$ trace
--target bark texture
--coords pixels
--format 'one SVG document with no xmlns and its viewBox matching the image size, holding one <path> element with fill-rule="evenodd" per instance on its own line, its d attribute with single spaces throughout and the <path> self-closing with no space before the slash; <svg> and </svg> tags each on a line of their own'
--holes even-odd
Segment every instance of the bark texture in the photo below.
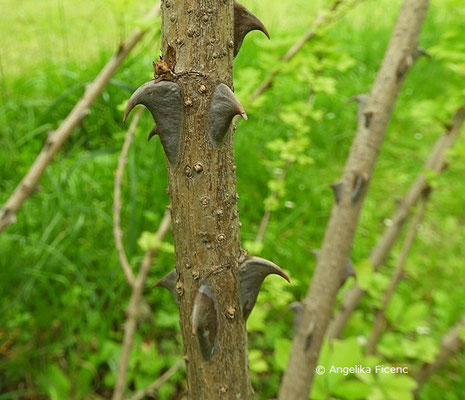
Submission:
<svg viewBox="0 0 465 400">
<path fill-rule="evenodd" d="M 344 170 L 342 181 L 343 188 L 340 201 L 334 205 L 313 278 L 303 303 L 304 307 L 302 322 L 293 342 L 289 362 L 282 383 L 279 395 L 279 400 L 307 400 L 311 386 L 320 350 L 328 325 L 334 303 L 352 245 L 359 215 L 366 191 L 385 133 L 395 102 L 407 72 L 412 64 L 418 39 L 428 6 L 429 0 L 406 0 L 402 7 L 380 70 L 375 81 L 363 112 L 364 123 L 359 127 Z"/>
<path fill-rule="evenodd" d="M 396 240 L 402 232 L 402 229 L 411 213 L 414 206 L 418 201 L 428 186 L 424 173 L 420 172 L 408 191 L 392 218 L 392 224 L 387 227 L 379 241 L 370 254 L 370 261 L 373 267 L 377 270 L 382 266 L 387 256 L 391 250 Z M 455 142 L 461 130 L 465 120 L 465 103 L 458 108 L 445 132 L 436 142 L 430 155 L 424 165 L 422 170 L 431 170 L 438 173 L 441 172 L 445 165 L 446 152 Z M 338 312 L 331 324 L 328 333 L 329 338 L 339 338 L 348 320 L 366 292 L 356 284 L 346 293 Z"/>
<path fill-rule="evenodd" d="M 233 0 L 164 0 L 162 4 L 162 51 L 165 60 L 175 62 L 174 72 L 176 84 L 180 87 L 182 99 L 182 125 L 178 155 L 175 163 L 167 162 L 177 277 L 176 289 L 180 312 L 180 321 L 185 351 L 188 385 L 188 398 L 193 399 L 250 399 L 252 395 L 248 365 L 247 341 L 245 323 L 241 313 L 238 292 L 238 264 L 243 255 L 240 244 L 240 224 L 238 216 L 235 168 L 233 150 L 233 132 L 230 126 L 221 144 L 212 143 L 209 134 L 209 116 L 216 87 L 222 83 L 232 89 L 233 49 Z M 193 310 L 196 299 L 199 316 L 197 333 L 193 331 Z"/>
</svg>

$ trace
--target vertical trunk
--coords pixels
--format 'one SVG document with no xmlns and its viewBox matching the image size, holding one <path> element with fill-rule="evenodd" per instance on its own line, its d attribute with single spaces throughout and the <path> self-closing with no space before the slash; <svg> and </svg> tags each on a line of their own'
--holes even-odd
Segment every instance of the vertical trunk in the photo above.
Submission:
<svg viewBox="0 0 465 400">
<path fill-rule="evenodd" d="M 247 33 L 258 29 L 269 37 L 266 28 L 249 10 L 233 0 L 164 0 L 162 4 L 162 57 L 154 65 L 156 80 L 145 83 L 131 96 L 126 108 L 124 120 L 135 105 L 143 103 L 151 112 L 157 125 L 148 136 L 159 134 L 167 158 L 171 212 L 175 248 L 176 268 L 157 284 L 170 290 L 178 303 L 187 367 L 189 398 L 197 400 L 222 398 L 249 400 L 252 396 L 249 373 L 245 321 L 252 310 L 262 283 L 268 274 L 277 274 L 288 280 L 286 273 L 272 262 L 256 257 L 248 257 L 240 244 L 240 224 L 238 216 L 232 121 L 234 116 L 239 115 L 247 120 L 247 115 L 231 90 L 233 59 L 237 54 Z"/>
<path fill-rule="evenodd" d="M 406 74 L 412 64 L 420 32 L 429 5 L 429 0 L 405 0 L 401 10 L 380 70 L 378 74 L 364 108 L 362 122 L 359 126 L 343 174 L 340 198 L 336 200 L 325 235 L 313 278 L 306 295 L 301 323 L 292 345 L 289 362 L 284 375 L 279 396 L 279 400 L 304 400 L 308 398 L 320 350 L 329 322 L 333 306 L 350 252 L 364 198 L 396 99 L 404 80 Z"/>
<path fill-rule="evenodd" d="M 151 112 L 157 125 L 148 136 L 159 134 L 167 158 L 171 212 L 175 248 L 176 268 L 156 285 L 170 290 L 178 303 L 187 367 L 189 398 L 195 400 L 224 398 L 249 400 L 252 396 L 248 366 L 247 341 L 245 322 L 254 305 L 263 279 L 272 272 L 288 279 L 287 275 L 273 263 L 256 257 L 248 257 L 240 244 L 240 224 L 238 216 L 232 121 L 235 114 L 247 119 L 246 113 L 232 92 L 232 77 L 233 59 L 237 54 L 246 34 L 253 30 L 260 30 L 268 36 L 265 26 L 243 6 L 232 0 L 163 0 L 162 5 L 162 57 L 154 65 L 156 80 L 145 83 L 131 96 L 126 109 L 124 120 L 135 105 L 143 103 Z"/>
<path fill-rule="evenodd" d="M 233 152 L 233 133 L 230 127 L 222 144 L 216 145 L 209 138 L 209 115 L 213 94 L 218 84 L 223 83 L 232 89 L 233 47 L 233 4 L 231 0 L 165 0 L 162 5 L 162 52 L 168 63 L 171 57 L 175 60 L 175 71 L 182 98 L 182 124 L 178 155 L 175 164 L 168 162 L 169 186 L 176 260 L 177 282 L 176 286 L 180 311 L 180 321 L 184 345 L 190 399 L 217 399 L 221 396 L 226 399 L 251 399 L 245 324 L 240 312 L 237 273 L 238 261 L 241 254 L 234 157 Z M 206 305 L 208 315 L 205 325 L 212 331 L 206 334 L 215 336 L 202 341 L 202 332 L 193 333 L 192 317 L 194 301 L 201 285 L 208 285 L 204 293 L 214 303 Z"/>
</svg>

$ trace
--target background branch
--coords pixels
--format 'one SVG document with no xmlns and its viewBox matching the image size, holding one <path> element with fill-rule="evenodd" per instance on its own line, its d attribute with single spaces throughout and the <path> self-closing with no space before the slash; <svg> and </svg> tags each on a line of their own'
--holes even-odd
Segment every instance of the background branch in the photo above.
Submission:
<svg viewBox="0 0 465 400">
<path fill-rule="evenodd" d="M 175 364 L 152 383 L 147 387 L 135 393 L 129 400 L 141 400 L 148 396 L 154 396 L 157 390 L 166 382 L 182 367 L 184 363 L 183 359 L 179 359 Z"/>
<path fill-rule="evenodd" d="M 450 331 L 445 334 L 441 340 L 439 352 L 435 360 L 431 363 L 425 363 L 420 369 L 415 376 L 418 385 L 414 392 L 414 393 L 417 398 L 423 385 L 434 372 L 441 367 L 448 358 L 458 351 L 461 346 L 463 346 L 463 333 L 461 336 L 461 332 L 465 327 L 465 317 L 463 317 L 456 325 L 452 327 Z"/>
<path fill-rule="evenodd" d="M 366 351 L 367 354 L 371 354 L 375 353 L 378 340 L 384 329 L 386 324 L 386 318 L 385 313 L 399 282 L 404 274 L 404 268 L 411 248 L 417 235 L 419 225 L 423 219 L 426 209 L 427 202 L 429 197 L 429 191 L 425 191 L 419 206 L 419 208 L 403 243 L 400 255 L 388 286 L 384 294 L 382 301 L 381 308 L 377 310 L 375 318 L 367 344 Z"/>
<path fill-rule="evenodd" d="M 271 87 L 275 78 L 280 72 L 282 68 L 282 64 L 289 62 L 302 48 L 309 40 L 313 38 L 318 30 L 326 23 L 329 25 L 333 20 L 334 15 L 338 9 L 347 0 L 336 0 L 329 8 L 327 12 L 319 13 L 309 30 L 295 43 L 291 47 L 278 63 L 279 67 L 272 70 L 267 76 L 256 90 L 252 94 L 249 98 L 249 104 L 252 104 L 254 101 Z"/>
<path fill-rule="evenodd" d="M 374 269 L 377 270 L 382 266 L 387 256 L 391 250 L 395 242 L 401 233 L 403 227 L 412 211 L 412 209 L 428 186 L 423 170 L 430 170 L 434 172 L 439 173 L 444 169 L 445 163 L 446 152 L 455 142 L 462 128 L 465 118 L 465 103 L 463 103 L 455 113 L 448 127 L 442 136 L 437 140 L 429 157 L 425 163 L 422 170 L 410 187 L 406 195 L 399 205 L 392 219 L 392 224 L 386 228 L 381 238 L 371 252 L 370 257 L 370 261 Z M 347 292 L 339 308 L 339 310 L 332 322 L 327 335 L 331 338 L 339 338 L 348 320 L 366 292 L 355 283 L 353 287 Z"/>
<path fill-rule="evenodd" d="M 135 277 L 126 255 L 126 254 L 122 240 L 123 233 L 121 227 L 121 210 L 122 206 L 121 197 L 121 189 L 123 178 L 124 170 L 127 160 L 128 152 L 130 147 L 143 110 L 143 108 L 138 108 L 135 112 L 125 138 L 121 153 L 118 159 L 118 165 L 115 173 L 114 192 L 113 219 L 113 229 L 114 239 L 120 263 L 129 285 L 134 288 L 135 282 Z"/>
<path fill-rule="evenodd" d="M 358 129 L 344 169 L 342 182 L 343 188 L 340 201 L 334 205 L 317 262 L 316 268 L 304 302 L 302 321 L 293 341 L 289 362 L 285 371 L 279 394 L 279 400 L 303 400 L 308 398 L 320 350 L 329 322 L 333 306 L 350 252 L 366 190 L 373 171 L 396 99 L 408 71 L 411 66 L 414 53 L 418 43 L 418 39 L 429 4 L 429 0 L 406 0 L 401 9 L 381 66 L 367 101 L 364 112 L 364 123 Z"/>
<path fill-rule="evenodd" d="M 141 267 L 134 284 L 127 310 L 127 318 L 124 327 L 124 333 L 122 349 L 117 378 L 112 400 L 122 400 L 124 396 L 128 366 L 136 329 L 142 294 L 145 282 L 158 249 L 152 248 L 146 252 L 142 262 Z M 167 210 L 156 234 L 156 238 L 157 242 L 161 242 L 169 230 L 170 226 L 170 215 L 168 210 Z"/>
<path fill-rule="evenodd" d="M 74 130 L 89 113 L 89 109 L 103 90 L 122 63 L 138 42 L 140 41 L 147 31 L 147 29 L 136 28 L 127 40 L 123 43 L 121 43 L 117 51 L 107 63 L 92 83 L 88 84 L 82 97 L 58 128 L 52 133 L 48 137 L 41 151 L 25 176 L 0 211 L 0 234 L 4 231 L 6 227 L 16 221 L 16 214 L 24 202 L 34 191 L 45 170 L 51 162 L 58 151 L 67 140 Z M 150 19 L 159 14 L 160 6 L 158 3 L 147 15 L 144 19 Z"/>
</svg>

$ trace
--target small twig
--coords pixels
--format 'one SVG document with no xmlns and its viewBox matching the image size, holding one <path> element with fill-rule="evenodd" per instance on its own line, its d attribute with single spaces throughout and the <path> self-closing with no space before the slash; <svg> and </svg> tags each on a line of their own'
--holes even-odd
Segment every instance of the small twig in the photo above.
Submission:
<svg viewBox="0 0 465 400">
<path fill-rule="evenodd" d="M 151 248 L 146 252 L 142 262 L 141 267 L 134 284 L 127 311 L 127 317 L 124 328 L 124 334 L 121 358 L 120 359 L 118 374 L 112 400 L 122 400 L 124 396 L 124 392 L 126 387 L 126 379 L 130 355 L 132 348 L 135 333 L 137 325 L 138 314 L 142 297 L 143 288 L 154 258 L 158 250 L 157 248 Z M 169 230 L 170 224 L 170 214 L 167 210 L 156 234 L 156 238 L 157 242 L 161 242 Z"/>
<path fill-rule="evenodd" d="M 389 284 L 383 296 L 381 307 L 376 312 L 375 320 L 367 343 L 366 352 L 368 354 L 374 354 L 376 351 L 377 343 L 386 325 L 386 318 L 385 314 L 389 304 L 395 292 L 397 286 L 404 274 L 404 269 L 408 255 L 416 237 L 420 223 L 424 216 L 428 199 L 429 192 L 427 191 L 422 198 L 416 215 L 410 226 L 409 230 L 402 246 L 401 252 Z"/>
<path fill-rule="evenodd" d="M 316 18 L 309 30 L 293 45 L 281 59 L 278 64 L 280 67 L 273 69 L 259 86 L 252 94 L 249 99 L 249 104 L 251 104 L 260 96 L 271 87 L 275 78 L 281 70 L 282 64 L 290 61 L 302 48 L 308 41 L 314 37 L 318 29 L 326 22 L 330 23 L 332 21 L 331 17 L 344 2 L 346 0 L 336 0 L 331 6 L 326 13 L 320 13 Z"/>
<path fill-rule="evenodd" d="M 116 71 L 134 47 L 140 41 L 147 31 L 147 29 L 136 28 L 125 43 L 121 43 L 117 51 L 107 63 L 93 82 L 88 85 L 84 94 L 79 101 L 58 128 L 52 133 L 48 137 L 41 151 L 25 176 L 0 211 L 0 233 L 2 233 L 6 227 L 16 221 L 16 214 L 24 202 L 34 191 L 45 170 L 52 161 L 55 155 L 74 130 L 89 113 L 89 109 L 106 86 Z M 160 5 L 158 4 L 148 13 L 147 18 L 151 18 L 159 13 L 160 9 Z"/>
<path fill-rule="evenodd" d="M 432 363 L 425 363 L 415 375 L 415 379 L 418 384 L 414 392 L 415 398 L 417 398 L 424 384 L 434 372 L 442 366 L 447 359 L 460 349 L 464 342 L 461 335 L 461 330 L 465 329 L 465 317 L 464 317 L 446 333 L 441 340 L 439 352 L 435 359 Z"/>
<path fill-rule="evenodd" d="M 135 283 L 135 277 L 126 255 L 124 248 L 122 239 L 123 233 L 121 227 L 121 210 L 122 206 L 121 197 L 121 188 L 123 180 L 123 176 L 124 170 L 127 160 L 128 153 L 138 124 L 143 110 L 143 108 L 138 108 L 134 115 L 126 135 L 125 138 L 121 153 L 118 160 L 118 165 L 115 173 L 114 186 L 113 222 L 113 231 L 115 243 L 120 263 L 128 282 L 131 287 L 134 287 Z"/>
<path fill-rule="evenodd" d="M 421 171 L 413 182 L 404 198 L 400 203 L 392 218 L 392 223 L 385 230 L 370 254 L 370 261 L 375 270 L 380 269 L 391 250 L 395 242 L 401 233 L 403 227 L 411 213 L 412 209 L 421 197 L 423 193 L 428 186 L 423 170 L 430 170 L 440 174 L 446 163 L 445 159 L 447 150 L 453 145 L 460 132 L 465 120 L 465 102 L 456 111 L 449 125 L 443 134 L 436 142 L 430 154 Z M 339 308 L 339 310 L 332 322 L 328 331 L 329 338 L 339 338 L 347 322 L 365 293 L 356 283 L 346 294 Z"/>
<path fill-rule="evenodd" d="M 160 387 L 166 382 L 183 366 L 184 362 L 182 359 L 179 359 L 172 367 L 165 372 L 152 383 L 147 387 L 135 393 L 132 397 L 128 398 L 130 400 L 141 400 L 148 396 L 153 396 Z"/>
</svg>

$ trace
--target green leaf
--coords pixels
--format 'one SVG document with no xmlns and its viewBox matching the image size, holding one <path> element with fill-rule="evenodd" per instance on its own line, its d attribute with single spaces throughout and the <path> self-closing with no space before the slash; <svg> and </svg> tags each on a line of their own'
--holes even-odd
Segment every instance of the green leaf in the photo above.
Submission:
<svg viewBox="0 0 465 400">
<path fill-rule="evenodd" d="M 256 304 L 249 317 L 247 321 L 247 327 L 249 331 L 257 331 L 262 332 L 265 330 L 265 326 L 266 312 L 264 308 L 259 305 L 261 304 Z"/>
<path fill-rule="evenodd" d="M 274 359 L 277 367 L 279 371 L 284 371 L 287 365 L 288 360 L 291 347 L 292 343 L 290 340 L 283 338 L 279 338 L 274 341 Z"/>
<path fill-rule="evenodd" d="M 332 394 L 343 399 L 361 399 L 365 398 L 369 395 L 371 391 L 371 387 L 365 383 L 355 380 L 350 380 L 348 381 L 343 381 L 338 383 L 335 387 L 331 389 L 331 394 Z"/>
<path fill-rule="evenodd" d="M 263 250 L 263 246 L 264 246 L 262 242 L 252 241 L 244 241 L 244 243 L 243 247 L 249 251 L 249 254 L 258 255 L 260 255 Z"/>
<path fill-rule="evenodd" d="M 140 246 L 142 250 L 147 251 L 151 249 L 157 249 L 165 253 L 174 254 L 174 247 L 172 244 L 158 240 L 155 233 L 147 232 L 149 231 L 144 231 L 141 235 L 137 242 L 139 246 Z"/>
<path fill-rule="evenodd" d="M 255 349 L 249 351 L 250 370 L 257 373 L 262 373 L 268 371 L 268 365 L 264 359 L 263 356 L 263 352 L 260 350 Z"/>
<path fill-rule="evenodd" d="M 360 288 L 365 290 L 369 290 L 371 285 L 372 280 L 375 274 L 375 271 L 369 259 L 364 259 L 355 265 L 356 275 L 358 284 Z"/>
</svg>

